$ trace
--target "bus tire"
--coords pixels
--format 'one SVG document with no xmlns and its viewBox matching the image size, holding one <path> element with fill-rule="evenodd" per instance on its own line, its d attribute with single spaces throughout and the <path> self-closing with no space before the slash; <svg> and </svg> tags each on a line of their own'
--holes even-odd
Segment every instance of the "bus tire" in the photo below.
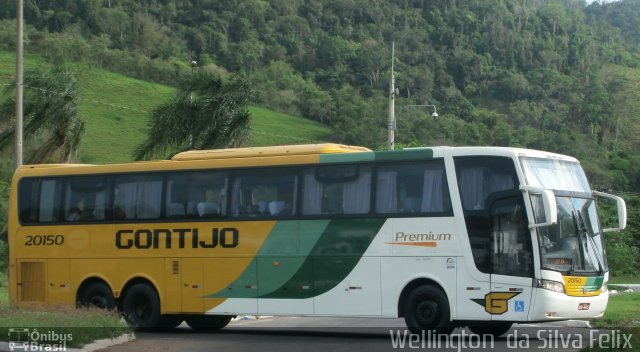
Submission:
<svg viewBox="0 0 640 352">
<path fill-rule="evenodd" d="M 161 326 L 160 301 L 157 293 L 153 287 L 145 283 L 136 283 L 127 290 L 123 301 L 122 308 L 126 321 L 133 327 L 138 330 L 151 330 Z"/>
<path fill-rule="evenodd" d="M 469 330 L 470 330 L 475 334 L 482 336 L 487 335 L 491 335 L 494 337 L 498 337 L 504 334 L 510 330 L 512 326 L 512 322 L 493 322 L 489 321 L 475 324 L 468 325 Z"/>
<path fill-rule="evenodd" d="M 450 319 L 450 310 L 447 297 L 441 289 L 428 285 L 417 287 L 410 292 L 407 297 L 404 309 L 405 322 L 410 331 L 414 334 L 420 334 L 424 331 L 432 331 L 438 334 L 448 334 L 452 332 L 454 327 Z"/>
<path fill-rule="evenodd" d="M 184 317 L 180 315 L 162 315 L 158 327 L 162 330 L 170 330 L 175 328 L 179 326 L 184 321 Z"/>
<path fill-rule="evenodd" d="M 223 328 L 228 325 L 232 318 L 232 316 L 222 315 L 192 315 L 185 318 L 185 322 L 193 329 L 197 331 L 210 332 L 219 330 Z"/>
<path fill-rule="evenodd" d="M 94 307 L 102 309 L 114 309 L 116 306 L 116 302 L 114 298 L 110 288 L 106 284 L 102 282 L 93 282 L 83 289 L 80 295 L 78 305 L 86 307 Z"/>
</svg>

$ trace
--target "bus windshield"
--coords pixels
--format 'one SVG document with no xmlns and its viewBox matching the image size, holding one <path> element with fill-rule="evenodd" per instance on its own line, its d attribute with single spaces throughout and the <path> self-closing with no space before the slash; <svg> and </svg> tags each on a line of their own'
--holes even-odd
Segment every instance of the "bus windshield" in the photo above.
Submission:
<svg viewBox="0 0 640 352">
<path fill-rule="evenodd" d="M 558 221 L 556 225 L 545 227 L 538 229 L 539 242 L 543 269 L 555 270 L 572 275 L 576 273 L 596 273 L 600 275 L 607 270 L 604 249 L 602 241 L 602 232 L 597 216 L 595 200 L 571 197 L 556 197 L 558 209 Z M 537 197 L 532 197 L 537 217 L 541 209 L 537 206 L 542 202 L 536 201 Z"/>
<path fill-rule="evenodd" d="M 543 269 L 555 270 L 571 275 L 577 272 L 602 274 L 607 268 L 602 240 L 602 231 L 598 218 L 595 200 L 591 196 L 591 191 L 584 172 L 579 163 L 552 159 L 530 158 L 522 158 L 522 165 L 529 185 L 545 189 L 555 190 L 558 213 L 558 221 L 556 225 L 538 228 L 539 242 Z M 535 215 L 537 221 L 544 222 L 544 211 L 540 196 L 533 194 L 531 198 Z M 572 195 L 580 194 L 582 197 L 566 196 L 568 192 Z"/>
<path fill-rule="evenodd" d="M 585 193 L 591 193 L 589 185 L 585 174 L 579 163 L 554 159 L 532 158 L 522 158 L 521 160 L 527 183 L 531 186 L 558 191 Z"/>
</svg>

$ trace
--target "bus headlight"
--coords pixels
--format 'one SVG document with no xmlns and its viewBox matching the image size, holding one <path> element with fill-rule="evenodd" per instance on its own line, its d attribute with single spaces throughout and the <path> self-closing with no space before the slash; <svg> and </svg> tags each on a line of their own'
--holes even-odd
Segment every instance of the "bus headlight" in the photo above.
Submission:
<svg viewBox="0 0 640 352">
<path fill-rule="evenodd" d="M 603 293 L 607 291 L 608 291 L 608 281 L 606 282 L 604 282 L 601 287 L 601 292 L 603 292 Z"/>
<path fill-rule="evenodd" d="M 546 289 L 555 292 L 561 293 L 565 293 L 564 285 L 562 283 L 555 281 L 541 279 L 537 279 L 535 280 L 536 286 L 535 284 L 536 287 Z"/>
</svg>

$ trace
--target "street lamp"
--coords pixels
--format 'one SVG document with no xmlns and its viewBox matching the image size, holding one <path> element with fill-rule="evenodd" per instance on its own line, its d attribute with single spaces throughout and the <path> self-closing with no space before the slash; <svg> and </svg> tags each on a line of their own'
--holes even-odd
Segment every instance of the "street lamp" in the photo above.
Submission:
<svg viewBox="0 0 640 352">
<path fill-rule="evenodd" d="M 394 117 L 392 121 L 389 125 L 389 134 L 395 137 L 395 132 L 397 129 L 397 119 L 402 111 L 406 108 L 411 107 L 432 107 L 433 109 L 432 117 L 436 118 L 440 115 L 438 115 L 436 106 L 431 104 L 413 104 L 409 105 L 405 105 L 400 108 L 397 113 L 392 114 Z M 389 143 L 389 150 L 394 150 L 395 143 L 394 139 L 393 143 Z"/>
</svg>

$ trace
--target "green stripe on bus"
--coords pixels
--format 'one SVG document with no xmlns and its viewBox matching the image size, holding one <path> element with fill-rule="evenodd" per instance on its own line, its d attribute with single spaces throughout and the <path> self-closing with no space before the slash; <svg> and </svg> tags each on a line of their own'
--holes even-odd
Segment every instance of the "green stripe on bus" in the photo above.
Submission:
<svg viewBox="0 0 640 352">
<path fill-rule="evenodd" d="M 394 151 L 366 152 L 335 154 L 326 154 L 320 155 L 320 163 L 351 163 L 355 162 L 388 161 L 423 160 L 433 158 L 433 150 L 429 148 L 422 148 L 417 149 Z"/>
<path fill-rule="evenodd" d="M 379 231 L 386 219 L 341 219 L 339 220 L 319 220 L 280 222 L 274 228 L 258 253 L 245 270 L 234 282 L 224 289 L 205 297 L 212 298 L 256 298 L 256 290 L 236 290 L 255 279 L 257 270 L 258 283 L 257 298 L 290 298 L 299 299 L 308 298 L 322 294 L 333 288 L 345 278 L 354 268 Z M 289 251 L 279 245 L 283 240 L 294 241 L 296 237 L 299 239 L 298 251 L 294 254 L 284 254 Z M 292 231 L 296 231 L 298 225 L 298 236 L 292 236 Z"/>
<path fill-rule="evenodd" d="M 421 148 L 419 149 L 415 149 L 395 151 L 385 151 L 375 152 L 375 161 L 393 161 L 414 160 L 418 160 L 433 159 L 433 150 L 429 148 Z"/>
<path fill-rule="evenodd" d="M 356 265 L 379 231 L 386 219 L 341 219 L 332 220 L 312 250 L 310 255 L 306 257 L 297 272 L 283 285 L 278 289 L 268 294 L 259 296 L 259 298 L 287 298 L 300 299 L 309 298 L 320 295 L 332 289 L 346 278 Z"/>
<path fill-rule="evenodd" d="M 601 287 L 604 281 L 604 277 L 602 276 L 598 276 L 600 277 L 588 277 L 585 283 L 585 284 L 584 288 L 586 292 L 590 292 L 599 290 Z"/>
<path fill-rule="evenodd" d="M 364 162 L 370 162 L 375 160 L 373 152 L 357 152 L 358 153 L 322 154 L 320 156 L 320 163 L 341 163 Z"/>
<path fill-rule="evenodd" d="M 260 249 L 242 274 L 227 287 L 205 297 L 216 298 L 256 298 L 256 292 L 252 290 L 233 290 L 233 288 L 243 286 L 239 283 L 250 283 L 255 281 L 256 273 L 260 280 L 257 295 L 268 294 L 282 287 L 299 269 L 329 224 L 329 220 L 314 220 L 310 221 L 278 221 Z"/>
</svg>

